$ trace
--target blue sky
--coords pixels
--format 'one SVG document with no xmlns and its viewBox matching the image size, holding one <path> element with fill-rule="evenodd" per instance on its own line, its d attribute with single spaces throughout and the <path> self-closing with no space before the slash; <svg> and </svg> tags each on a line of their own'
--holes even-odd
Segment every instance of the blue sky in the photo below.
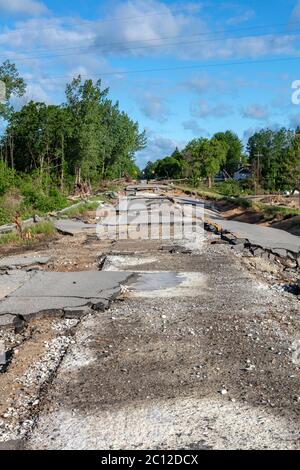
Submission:
<svg viewBox="0 0 300 470">
<path fill-rule="evenodd" d="M 63 102 L 65 83 L 80 73 L 86 78 L 102 78 L 104 86 L 110 86 L 112 100 L 119 100 L 121 107 L 147 131 L 148 147 L 136 157 L 142 167 L 148 161 L 163 157 L 170 153 L 176 145 L 182 147 L 194 137 L 209 136 L 218 131 L 233 129 L 244 141 L 260 127 L 296 126 L 300 121 L 300 107 L 291 103 L 292 82 L 300 79 L 300 0 L 185 1 L 157 0 L 108 1 L 0 0 L 0 62 L 7 58 L 15 62 L 28 84 L 27 94 L 18 105 L 32 99 L 55 103 Z"/>
</svg>

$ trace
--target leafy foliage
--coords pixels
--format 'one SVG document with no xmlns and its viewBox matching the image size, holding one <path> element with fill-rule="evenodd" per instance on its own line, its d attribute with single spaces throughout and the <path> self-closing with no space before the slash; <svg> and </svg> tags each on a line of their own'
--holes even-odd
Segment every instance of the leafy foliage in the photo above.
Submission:
<svg viewBox="0 0 300 470">
<path fill-rule="evenodd" d="M 120 110 L 118 103 L 113 104 L 107 97 L 110 90 L 102 88 L 100 79 L 95 83 L 91 80 L 83 81 L 79 76 L 66 86 L 66 102 L 59 106 L 30 101 L 19 112 L 13 112 L 7 117 L 8 123 L 5 134 L 2 139 L 1 146 L 2 158 L 9 167 L 14 169 L 18 172 L 30 173 L 35 172 L 40 175 L 41 180 L 53 181 L 63 189 L 69 176 L 76 178 L 77 182 L 85 181 L 93 183 L 105 178 L 114 178 L 126 175 L 138 176 L 139 171 L 134 162 L 134 153 L 146 146 L 145 132 L 140 133 L 138 123 L 131 120 L 128 115 Z M 12 81 L 16 85 L 11 87 L 11 93 L 23 92 L 14 70 L 10 70 Z"/>
<path fill-rule="evenodd" d="M 185 158 L 189 164 L 193 172 L 194 176 L 200 180 L 200 178 L 206 178 L 209 183 L 209 187 L 211 187 L 213 178 L 217 174 L 221 167 L 226 162 L 227 144 L 215 138 L 210 139 L 204 138 L 192 140 L 187 146 L 184 152 Z"/>
<path fill-rule="evenodd" d="M 274 131 L 270 129 L 265 129 L 255 133 L 248 141 L 247 149 L 249 154 L 249 159 L 252 166 L 254 175 L 260 186 L 269 191 L 292 189 L 299 186 L 300 178 L 300 145 L 299 134 L 293 131 L 283 128 L 278 131 Z"/>
<path fill-rule="evenodd" d="M 226 147 L 226 157 L 220 169 L 225 169 L 230 176 L 233 176 L 236 170 L 238 169 L 243 157 L 243 145 L 241 141 L 237 135 L 232 132 L 229 130 L 225 132 L 220 132 L 215 134 L 214 138 L 223 143 Z"/>
<path fill-rule="evenodd" d="M 216 185 L 216 190 L 225 195 L 234 196 L 241 194 L 252 193 L 259 188 L 270 192 L 287 190 L 300 189 L 300 128 L 295 131 L 283 128 L 277 131 L 269 129 L 262 129 L 249 138 L 247 146 L 248 156 L 244 154 L 242 143 L 236 134 L 231 131 L 216 133 L 211 139 L 205 138 L 193 139 L 180 153 L 177 148 L 171 156 L 155 162 L 148 162 L 143 174 L 149 179 L 159 177 L 177 178 L 188 177 L 192 186 L 198 187 L 201 181 L 206 180 L 211 188 L 217 173 L 221 170 L 226 170 L 229 179 L 225 182 Z M 237 182 L 230 178 L 241 165 L 248 164 L 252 177 L 244 181 Z M 174 159 L 180 164 L 175 165 Z"/>
<path fill-rule="evenodd" d="M 0 102 L 0 117 L 7 119 L 13 111 L 13 108 L 9 105 L 9 101 L 11 96 L 15 96 L 20 97 L 24 95 L 26 88 L 24 80 L 20 77 L 15 65 L 8 60 L 6 60 L 0 67 L 0 80 L 4 83 L 5 87 L 5 98 L 3 103 Z"/>
</svg>

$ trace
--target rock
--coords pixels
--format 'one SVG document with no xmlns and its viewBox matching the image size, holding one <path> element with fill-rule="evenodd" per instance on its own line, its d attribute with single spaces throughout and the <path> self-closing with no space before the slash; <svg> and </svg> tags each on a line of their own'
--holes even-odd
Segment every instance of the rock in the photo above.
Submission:
<svg viewBox="0 0 300 470">
<path fill-rule="evenodd" d="M 221 231 L 236 235 L 236 238 L 246 238 L 254 246 L 260 247 L 264 249 L 270 250 L 276 255 L 282 257 L 286 257 L 287 251 L 292 252 L 296 255 L 300 253 L 300 238 L 285 231 L 270 227 L 266 227 L 254 224 L 246 223 L 233 220 L 226 220 L 222 218 L 218 212 L 212 210 L 209 215 L 211 222 L 209 224 L 219 226 Z"/>
<path fill-rule="evenodd" d="M 268 258 L 271 262 L 275 262 L 276 258 L 276 256 L 272 253 L 268 253 Z"/>
<path fill-rule="evenodd" d="M 5 257 L 0 260 L 0 269 L 13 269 L 17 267 L 27 267 L 35 265 L 44 265 L 48 263 L 51 259 L 50 257 L 32 256 L 21 256 L 23 257 L 15 256 L 8 256 L 10 257 Z"/>
<path fill-rule="evenodd" d="M 0 328 L 5 328 L 13 325 L 13 324 L 15 317 L 14 315 L 6 314 L 0 314 Z"/>
<path fill-rule="evenodd" d="M 288 257 L 286 258 L 281 258 L 280 260 L 281 264 L 287 268 L 289 268 L 293 269 L 297 268 L 297 261 L 289 258 Z"/>
<path fill-rule="evenodd" d="M 33 217 L 34 223 L 37 223 L 42 221 L 43 219 L 38 215 L 34 215 Z"/>
<path fill-rule="evenodd" d="M 244 245 L 242 244 L 234 244 L 231 248 L 235 251 L 239 253 L 243 253 L 244 249 Z"/>
<path fill-rule="evenodd" d="M 278 248 L 276 249 L 272 249 L 272 253 L 275 255 L 279 256 L 281 258 L 286 258 L 288 253 L 286 249 L 282 249 Z"/>
<path fill-rule="evenodd" d="M 249 242 L 248 241 L 246 238 L 236 238 L 235 241 L 235 245 L 237 245 L 237 246 L 242 244 L 243 245 L 244 245 Z"/>
<path fill-rule="evenodd" d="M 221 235 L 221 239 L 222 239 L 228 242 L 228 243 L 236 245 L 237 244 L 236 241 L 237 240 L 236 236 L 230 233 L 222 233 Z"/>
<path fill-rule="evenodd" d="M 60 219 L 55 222 L 55 227 L 57 231 L 65 235 L 68 235 L 73 236 L 79 234 L 94 232 L 95 233 L 96 232 L 97 224 L 86 224 L 83 222 L 74 220 L 66 219 Z"/>
<path fill-rule="evenodd" d="M 264 250 L 262 248 L 258 247 L 254 247 L 253 249 L 252 247 L 252 252 L 254 256 L 260 257 L 264 254 Z"/>
</svg>

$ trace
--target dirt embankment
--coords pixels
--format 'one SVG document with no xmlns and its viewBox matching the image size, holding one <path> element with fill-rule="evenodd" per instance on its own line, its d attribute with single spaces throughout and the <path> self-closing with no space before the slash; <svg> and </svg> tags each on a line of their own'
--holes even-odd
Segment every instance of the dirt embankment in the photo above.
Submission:
<svg viewBox="0 0 300 470">
<path fill-rule="evenodd" d="M 237 206 L 235 202 L 221 201 L 214 201 L 214 205 L 215 207 L 225 219 L 266 226 L 286 231 L 294 235 L 300 236 L 300 215 L 291 216 L 279 212 L 274 216 L 268 215 L 261 209 L 252 207 L 248 208 Z"/>
</svg>

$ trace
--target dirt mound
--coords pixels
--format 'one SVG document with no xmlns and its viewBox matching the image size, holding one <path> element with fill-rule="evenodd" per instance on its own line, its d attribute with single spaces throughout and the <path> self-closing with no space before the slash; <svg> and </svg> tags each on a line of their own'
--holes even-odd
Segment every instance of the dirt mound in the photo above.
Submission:
<svg viewBox="0 0 300 470">
<path fill-rule="evenodd" d="M 300 216 L 295 216 L 284 220 L 275 222 L 270 225 L 272 226 L 270 227 L 279 229 L 284 230 L 294 235 L 300 236 Z"/>
</svg>

